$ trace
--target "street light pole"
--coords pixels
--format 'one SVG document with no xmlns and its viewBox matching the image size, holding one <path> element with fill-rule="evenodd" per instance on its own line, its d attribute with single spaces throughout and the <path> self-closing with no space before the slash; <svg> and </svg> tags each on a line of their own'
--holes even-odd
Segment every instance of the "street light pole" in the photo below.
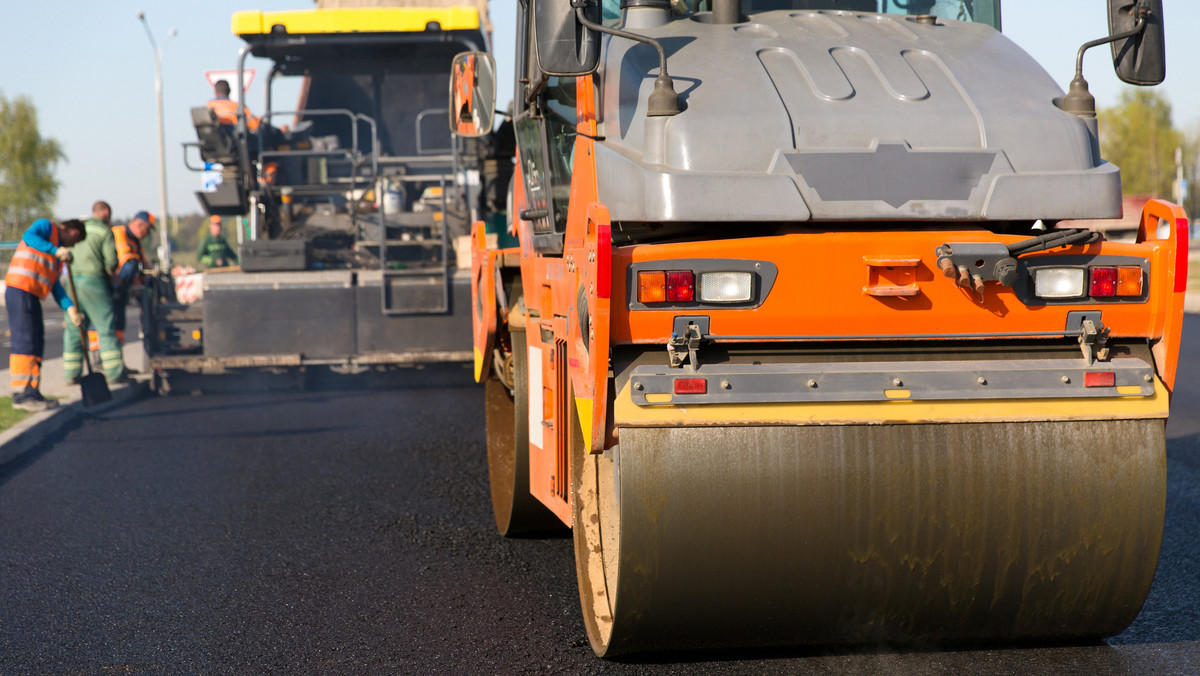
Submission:
<svg viewBox="0 0 1200 676">
<path fill-rule="evenodd" d="M 160 190 L 160 242 L 158 255 L 161 271 L 169 273 L 170 267 L 171 249 L 169 232 L 170 228 L 168 215 L 164 128 L 163 97 L 163 84 L 161 70 L 162 54 L 166 46 L 177 33 L 175 29 L 171 29 L 161 47 L 156 43 L 143 11 L 138 11 L 137 15 L 145 30 L 153 50 L 155 58 L 155 89 L 157 104 L 158 143 Z"/>
</svg>

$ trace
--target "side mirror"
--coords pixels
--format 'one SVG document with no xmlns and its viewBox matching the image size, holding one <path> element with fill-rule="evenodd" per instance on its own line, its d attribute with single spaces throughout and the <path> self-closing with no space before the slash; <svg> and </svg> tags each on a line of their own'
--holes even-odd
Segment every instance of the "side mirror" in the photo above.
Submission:
<svg viewBox="0 0 1200 676">
<path fill-rule="evenodd" d="M 1114 36 L 1133 31 L 1140 16 L 1145 24 L 1144 29 L 1130 37 L 1119 39 L 1111 43 L 1115 72 L 1122 81 L 1136 85 L 1158 85 L 1165 79 L 1165 49 L 1162 0 L 1108 0 L 1110 35 Z"/>
<path fill-rule="evenodd" d="M 458 136 L 472 138 L 484 136 L 491 132 L 494 124 L 496 72 L 494 59 L 490 54 L 483 52 L 465 52 L 455 56 L 452 65 L 449 102 L 449 122 L 451 132 Z"/>
<path fill-rule="evenodd" d="M 599 56 L 599 41 L 597 32 L 583 26 L 578 20 L 571 0 L 532 0 L 537 61 L 540 71 L 551 76 L 573 77 L 591 74 L 596 68 Z M 587 20 L 597 23 L 601 21 L 598 2 L 589 2 L 583 10 Z"/>
</svg>

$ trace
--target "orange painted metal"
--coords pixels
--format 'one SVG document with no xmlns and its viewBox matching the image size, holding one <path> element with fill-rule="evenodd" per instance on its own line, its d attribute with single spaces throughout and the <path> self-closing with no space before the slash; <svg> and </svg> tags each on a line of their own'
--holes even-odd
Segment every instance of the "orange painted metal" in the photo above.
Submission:
<svg viewBox="0 0 1200 676">
<path fill-rule="evenodd" d="M 1160 200 L 1150 200 L 1145 204 L 1137 238 L 1138 242 L 1144 245 L 1155 245 L 1163 249 L 1162 257 L 1167 259 L 1158 274 L 1151 270 L 1151 296 L 1170 290 L 1170 303 L 1153 303 L 1151 310 L 1155 312 L 1151 345 L 1159 373 L 1167 388 L 1173 391 L 1183 321 L 1185 292 L 1187 283 L 1189 230 L 1187 217 L 1182 207 Z M 1159 223 L 1164 223 L 1169 226 L 1166 238 L 1158 239 Z"/>
<path fill-rule="evenodd" d="M 1024 258 L 1076 254 L 1133 256 L 1150 260 L 1149 299 L 1146 303 L 1117 302 L 1102 304 L 1024 305 L 1010 288 L 987 282 L 982 303 L 971 289 L 964 289 L 937 271 L 935 248 L 946 242 L 1017 242 L 1023 237 L 995 235 L 985 230 L 966 229 L 953 231 L 878 231 L 795 233 L 768 237 L 623 247 L 614 250 L 612 344 L 666 343 L 671 334 L 675 315 L 704 315 L 710 318 L 710 334 L 741 340 L 781 340 L 880 339 L 896 337 L 937 339 L 1031 336 L 1064 331 L 1069 310 L 1103 310 L 1103 322 L 1115 336 L 1157 338 L 1163 335 L 1163 320 L 1157 314 L 1175 285 L 1176 243 L 1173 239 L 1126 243 L 1105 242 L 1033 254 Z M 680 259 L 733 259 L 770 262 L 778 266 L 778 277 L 761 307 L 751 309 L 629 310 L 629 281 L 624 272 L 632 263 Z M 863 294 L 864 254 L 868 260 L 919 260 L 911 277 L 921 293 L 908 297 L 877 297 Z"/>
<path fill-rule="evenodd" d="M 591 77 L 577 78 L 577 126 L 567 222 L 562 257 L 537 254 L 533 251 L 531 225 L 521 220 L 518 225 L 522 249 L 522 280 L 526 299 L 538 299 L 537 317 L 529 316 L 527 343 L 538 351 L 543 359 L 541 373 L 545 396 L 555 401 L 546 402 L 541 446 L 530 444 L 531 492 L 565 522 L 571 522 L 568 492 L 556 489 L 569 446 L 570 409 L 575 406 L 592 450 L 601 451 L 611 438 L 608 421 L 608 321 L 612 281 L 610 219 L 606 208 L 597 202 L 594 153 L 595 119 L 595 90 Z M 519 213 L 524 206 L 523 192 L 517 189 L 512 212 Z M 565 356 L 555 342 L 565 341 Z M 555 337 L 555 341 L 543 341 L 543 334 Z M 557 353 L 566 357 L 564 364 L 554 357 Z"/>
<path fill-rule="evenodd" d="M 864 258 L 868 271 L 868 282 L 863 288 L 863 293 L 870 296 L 887 297 L 912 297 L 920 294 L 920 287 L 915 283 L 921 260 L 917 258 L 894 259 L 878 258 Z"/>
<path fill-rule="evenodd" d="M 483 382 L 491 369 L 492 353 L 498 327 L 496 291 L 494 283 L 496 261 L 501 252 L 487 249 L 485 226 L 484 221 L 476 221 L 472 226 L 471 238 L 472 246 L 471 302 L 473 318 L 472 322 L 475 378 L 476 382 Z"/>
</svg>

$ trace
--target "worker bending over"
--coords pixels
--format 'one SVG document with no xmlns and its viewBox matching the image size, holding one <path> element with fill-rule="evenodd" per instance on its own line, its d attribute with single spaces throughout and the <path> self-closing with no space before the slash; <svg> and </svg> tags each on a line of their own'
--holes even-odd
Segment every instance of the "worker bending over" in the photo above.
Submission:
<svg viewBox="0 0 1200 676">
<path fill-rule="evenodd" d="M 74 219 L 58 223 L 39 218 L 24 233 L 5 276 L 5 301 L 11 336 L 9 366 L 14 408 L 31 411 L 40 411 L 54 406 L 57 402 L 46 400 L 40 392 L 40 370 L 44 352 L 45 336 L 41 302 L 49 294 L 63 308 L 74 325 L 81 326 L 84 319 L 59 283 L 60 264 L 72 262 L 70 247 L 86 238 L 84 224 Z"/>
<path fill-rule="evenodd" d="M 128 378 L 124 368 L 122 347 L 117 339 L 114 326 L 114 310 L 109 279 L 116 272 L 118 259 L 112 230 L 109 224 L 111 209 L 106 202 L 98 201 L 93 206 L 92 217 L 84 223 L 87 235 L 84 246 L 77 251 L 72 269 L 74 274 L 75 298 L 80 310 L 97 332 L 101 365 L 107 379 L 112 383 L 127 382 Z M 78 332 L 66 331 L 63 336 L 63 353 L 64 375 L 69 382 L 78 382 L 82 376 L 84 354 L 87 346 L 82 345 Z"/>
</svg>

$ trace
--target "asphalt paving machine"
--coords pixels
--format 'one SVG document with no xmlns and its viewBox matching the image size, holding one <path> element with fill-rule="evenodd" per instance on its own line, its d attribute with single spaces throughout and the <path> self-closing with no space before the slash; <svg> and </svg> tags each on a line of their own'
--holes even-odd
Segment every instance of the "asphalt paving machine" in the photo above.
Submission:
<svg viewBox="0 0 1200 676">
<path fill-rule="evenodd" d="M 221 373 L 234 369 L 281 369 L 321 365 L 353 370 L 439 362 L 470 363 L 468 264 L 458 265 L 456 251 L 466 258 L 470 222 L 479 215 L 481 157 L 478 142 L 453 138 L 447 116 L 447 70 L 456 52 L 488 49 L 488 37 L 479 8 L 434 2 L 427 7 L 324 9 L 282 12 L 241 11 L 232 16 L 232 31 L 246 42 L 239 55 L 233 91 L 243 91 L 247 58 L 252 55 L 272 62 L 257 131 L 240 103 L 236 126 L 224 125 L 208 106 L 191 109 L 198 141 L 184 145 L 189 168 L 205 172 L 204 190 L 196 193 L 206 212 L 238 226 L 225 232 L 240 248 L 240 267 L 212 270 L 186 281 L 194 298 L 176 292 L 175 281 L 164 277 L 147 298 L 145 331 L 150 366 L 157 372 Z M 286 79 L 300 80 L 298 106 L 279 106 L 272 92 Z M 189 150 L 203 161 L 203 167 L 188 158 Z"/>
<path fill-rule="evenodd" d="M 1080 71 L 1065 94 L 1035 61 L 1001 33 L 999 0 L 705 0 L 683 4 L 657 0 L 518 0 L 514 124 L 518 155 L 507 233 L 475 225 L 472 280 L 475 372 L 485 384 L 489 470 L 496 524 L 504 535 L 572 526 L 583 616 L 592 647 L 601 656 L 665 649 L 876 642 L 1075 640 L 1118 634 L 1139 613 L 1155 572 L 1165 509 L 1165 422 L 1175 375 L 1186 280 L 1187 218 L 1178 206 L 1151 199 L 1141 212 L 1136 242 L 1118 243 L 1059 221 L 1121 216 L 1120 170 L 1100 158 L 1094 103 Z M 1110 36 L 1082 47 L 1110 44 L 1117 74 L 1135 85 L 1164 79 L 1162 6 L 1158 0 L 1109 0 Z M 478 68 L 454 67 L 456 92 L 478 87 Z M 484 106 L 481 96 L 457 96 L 453 116 Z"/>
</svg>

